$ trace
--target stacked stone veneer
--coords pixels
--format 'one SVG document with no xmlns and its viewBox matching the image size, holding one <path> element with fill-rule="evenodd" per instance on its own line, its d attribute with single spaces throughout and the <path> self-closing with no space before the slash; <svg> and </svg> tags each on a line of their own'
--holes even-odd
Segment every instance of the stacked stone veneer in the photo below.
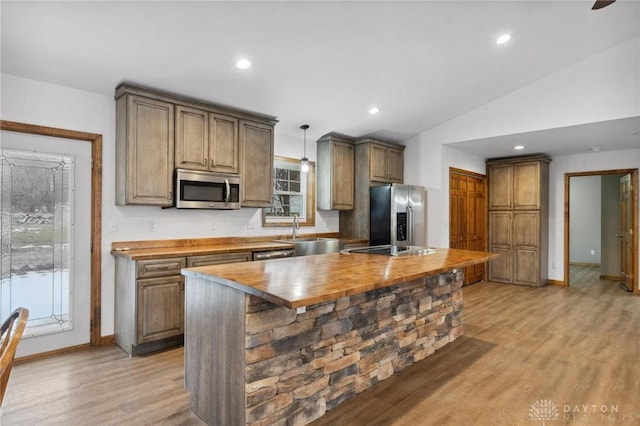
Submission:
<svg viewBox="0 0 640 426">
<path fill-rule="evenodd" d="M 297 314 L 295 309 L 286 309 L 252 296 L 247 296 L 247 307 L 245 344 L 246 350 L 246 422 L 250 425 L 304 425 L 320 417 L 339 404 L 412 364 L 425 358 L 462 334 L 462 286 L 463 274 L 460 270 L 309 306 L 304 313 Z"/>
</svg>

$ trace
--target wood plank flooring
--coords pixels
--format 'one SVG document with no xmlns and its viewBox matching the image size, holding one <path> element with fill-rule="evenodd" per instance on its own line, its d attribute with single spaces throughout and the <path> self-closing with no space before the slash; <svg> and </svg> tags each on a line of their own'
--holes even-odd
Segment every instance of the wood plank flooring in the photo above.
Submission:
<svg viewBox="0 0 640 426">
<path fill-rule="evenodd" d="M 433 355 L 339 406 L 313 424 L 322 425 L 542 425 L 529 417 L 531 405 L 544 399 L 556 405 L 559 417 L 545 424 L 616 425 L 640 424 L 640 297 L 630 295 L 610 281 L 599 282 L 597 273 L 583 282 L 573 279 L 570 288 L 552 286 L 532 288 L 492 283 L 475 284 L 464 288 L 465 304 L 464 313 L 465 335 Z M 203 425 L 190 410 L 188 393 L 183 387 L 183 352 L 181 348 L 137 358 L 128 358 L 118 347 L 110 346 L 19 364 L 14 367 L 0 417 L 3 425 Z M 617 412 L 604 418 L 600 412 L 604 407 Z M 570 407 L 571 413 L 565 413 L 565 405 Z"/>
</svg>

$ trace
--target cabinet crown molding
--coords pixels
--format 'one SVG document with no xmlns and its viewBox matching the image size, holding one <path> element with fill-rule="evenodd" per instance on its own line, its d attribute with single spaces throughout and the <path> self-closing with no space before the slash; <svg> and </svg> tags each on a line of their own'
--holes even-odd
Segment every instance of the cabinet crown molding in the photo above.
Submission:
<svg viewBox="0 0 640 426">
<path fill-rule="evenodd" d="M 254 121 L 264 122 L 266 124 L 275 125 L 278 121 L 276 117 L 269 115 L 215 103 L 193 98 L 156 89 L 127 83 L 121 83 L 116 87 L 114 99 L 117 99 L 126 94 L 132 94 L 172 103 L 178 105 L 201 109 L 211 112 L 231 116 L 240 119 L 248 119 Z"/>
<path fill-rule="evenodd" d="M 502 157 L 489 159 L 485 160 L 487 165 L 503 163 L 510 163 L 530 161 L 542 161 L 548 163 L 552 162 L 552 158 L 546 154 L 530 154 L 532 155 L 516 156 Z"/>
</svg>

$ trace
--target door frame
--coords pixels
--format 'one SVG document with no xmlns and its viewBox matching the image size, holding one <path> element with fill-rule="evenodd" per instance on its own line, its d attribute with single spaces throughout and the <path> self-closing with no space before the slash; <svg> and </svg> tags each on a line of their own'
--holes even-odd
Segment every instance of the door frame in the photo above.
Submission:
<svg viewBox="0 0 640 426">
<path fill-rule="evenodd" d="M 569 228 L 570 216 L 569 206 L 570 194 L 570 177 L 596 176 L 619 174 L 631 174 L 631 194 L 632 214 L 631 221 L 631 228 L 633 235 L 631 239 L 632 261 L 632 286 L 633 294 L 640 294 L 640 290 L 638 287 L 638 169 L 618 169 L 614 170 L 606 170 L 587 172 L 565 173 L 564 206 L 564 286 L 570 286 L 569 265 L 570 232 Z"/>
<path fill-rule="evenodd" d="M 0 130 L 53 137 L 82 141 L 91 143 L 92 170 L 91 175 L 91 263 L 90 267 L 91 275 L 90 291 L 91 295 L 90 308 L 90 345 L 94 346 L 110 344 L 114 342 L 113 336 L 101 337 L 101 285 L 102 203 L 102 135 L 58 128 L 47 127 L 4 120 L 0 120 Z"/>
</svg>

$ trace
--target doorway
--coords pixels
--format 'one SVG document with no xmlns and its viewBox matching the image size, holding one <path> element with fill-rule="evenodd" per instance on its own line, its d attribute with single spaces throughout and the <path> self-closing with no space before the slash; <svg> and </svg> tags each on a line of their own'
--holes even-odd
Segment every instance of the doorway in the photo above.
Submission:
<svg viewBox="0 0 640 426">
<path fill-rule="evenodd" d="M 486 176 L 455 168 L 450 168 L 449 178 L 450 210 L 450 225 L 449 248 L 486 251 Z M 463 285 L 468 285 L 484 279 L 485 269 L 484 263 L 465 268 Z"/>
<path fill-rule="evenodd" d="M 30 357 L 38 354 L 64 351 L 71 347 L 106 344 L 112 342 L 112 338 L 102 338 L 100 330 L 101 218 L 101 187 L 102 141 L 101 135 L 7 121 L 2 120 L 0 124 L 3 149 L 10 149 L 22 157 L 22 173 L 29 173 L 29 166 L 59 163 L 38 173 L 51 178 L 46 185 L 61 191 L 55 194 L 53 203 L 35 207 L 33 214 L 22 212 L 18 215 L 6 214 L 11 220 L 3 222 L 3 244 L 16 234 L 16 248 L 30 247 L 19 242 L 17 237 L 20 233 L 29 231 L 51 241 L 53 257 L 50 262 L 35 262 L 18 265 L 28 273 L 40 276 L 45 282 L 28 281 L 37 286 L 48 289 L 47 297 L 43 298 L 30 317 L 40 321 L 32 328 L 35 339 L 24 339 L 18 351 L 18 357 Z M 7 286 L 17 297 L 23 289 L 17 284 L 11 289 L 10 277 L 14 271 L 3 263 L 3 287 Z M 79 280 L 75 289 L 71 288 L 70 295 L 65 296 L 64 282 L 67 274 Z M 85 194 L 75 194 L 66 190 L 74 181 L 83 183 L 87 188 Z M 79 207 L 66 212 L 64 191 L 71 193 Z M 71 268 L 63 260 L 69 252 L 73 258 L 87 257 Z M 11 226 L 12 221 L 16 224 L 21 221 L 27 224 L 34 222 L 36 226 Z M 77 330 L 82 337 L 70 337 L 69 329 Z M 71 169 L 82 162 L 81 170 L 76 170 L 74 179 Z M 8 192 L 19 192 L 17 186 L 6 191 L 3 185 L 3 196 Z M 56 322 L 62 333 L 50 333 L 56 326 Z M 79 239 L 74 241 L 66 237 L 75 234 Z M 65 306 L 75 300 L 79 306 Z M 21 209 L 25 211 L 27 203 L 23 201 Z M 10 200 L 3 201 L 3 205 L 10 206 Z M 48 266 L 52 267 L 48 273 L 42 271 Z M 3 262 L 7 257 L 3 246 Z M 64 154 L 55 154 L 58 148 Z M 41 315 L 47 309 L 50 315 Z"/>
<path fill-rule="evenodd" d="M 637 192 L 638 172 L 636 168 L 619 170 L 601 171 L 565 174 L 565 224 L 564 285 L 580 284 L 587 277 L 598 285 L 612 285 L 638 294 L 637 272 L 638 268 L 637 256 Z"/>
</svg>

